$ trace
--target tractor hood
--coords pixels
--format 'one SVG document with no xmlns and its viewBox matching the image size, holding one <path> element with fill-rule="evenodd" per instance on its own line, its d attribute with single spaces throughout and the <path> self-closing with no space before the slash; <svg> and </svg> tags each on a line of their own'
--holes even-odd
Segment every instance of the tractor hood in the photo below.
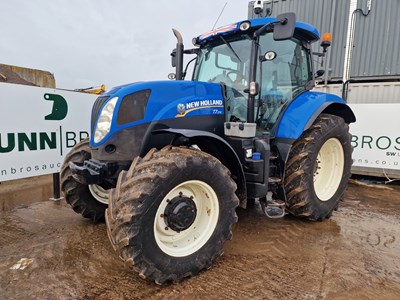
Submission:
<svg viewBox="0 0 400 300">
<path fill-rule="evenodd" d="M 91 125 L 91 146 L 97 146 L 102 145 L 116 132 L 132 127 L 147 124 L 154 122 L 185 117 L 211 115 L 224 115 L 224 98 L 220 84 L 191 81 L 157 81 L 155 82 L 140 82 L 116 87 L 107 92 L 97 99 L 93 107 Z"/>
</svg>

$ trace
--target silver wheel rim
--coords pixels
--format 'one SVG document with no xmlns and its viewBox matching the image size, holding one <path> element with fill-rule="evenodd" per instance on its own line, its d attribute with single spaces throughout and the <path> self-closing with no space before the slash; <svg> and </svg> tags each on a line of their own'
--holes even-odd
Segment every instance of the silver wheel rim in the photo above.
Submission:
<svg viewBox="0 0 400 300">
<path fill-rule="evenodd" d="M 95 199 L 101 203 L 106 204 L 108 205 L 109 201 L 109 190 L 107 190 L 101 187 L 100 185 L 93 184 L 88 186 L 90 192 Z"/>
<path fill-rule="evenodd" d="M 337 190 L 339 186 L 342 179 L 344 167 L 344 151 L 341 142 L 336 138 L 330 138 L 324 143 L 319 152 L 317 158 L 316 162 L 316 166 L 314 174 L 314 189 L 317 196 L 321 201 L 328 201 L 333 197 Z"/>
<path fill-rule="evenodd" d="M 219 215 L 219 205 L 218 198 L 213 188 L 204 182 L 196 180 L 191 180 L 180 184 L 171 190 L 161 202 L 157 210 L 154 222 L 154 236 L 157 244 L 162 251 L 170 256 L 179 257 L 187 256 L 198 251 L 201 247 L 205 245 L 212 235 L 216 227 Z M 164 213 L 170 200 L 180 195 L 180 193 L 186 197 L 190 198 L 194 201 L 197 211 L 194 221 L 189 228 L 179 232 L 175 231 L 168 227 L 164 219 Z"/>
</svg>

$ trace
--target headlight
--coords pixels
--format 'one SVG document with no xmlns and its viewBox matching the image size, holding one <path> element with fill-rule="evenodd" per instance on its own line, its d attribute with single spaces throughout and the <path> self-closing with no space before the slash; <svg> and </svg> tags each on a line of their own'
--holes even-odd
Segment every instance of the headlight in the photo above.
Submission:
<svg viewBox="0 0 400 300">
<path fill-rule="evenodd" d="M 110 131 L 113 115 L 116 103 L 118 101 L 118 97 L 114 97 L 105 104 L 98 118 L 98 120 L 96 126 L 94 137 L 94 143 L 98 143 L 104 139 L 104 138 Z"/>
</svg>

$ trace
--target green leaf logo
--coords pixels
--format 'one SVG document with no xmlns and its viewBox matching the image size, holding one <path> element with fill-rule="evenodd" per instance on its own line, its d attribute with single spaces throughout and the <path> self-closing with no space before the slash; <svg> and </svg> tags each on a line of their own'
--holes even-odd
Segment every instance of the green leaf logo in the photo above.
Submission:
<svg viewBox="0 0 400 300">
<path fill-rule="evenodd" d="M 61 95 L 53 94 L 46 93 L 45 95 L 44 93 L 44 99 L 49 101 L 53 101 L 53 105 L 51 114 L 45 116 L 45 120 L 62 120 L 66 117 L 68 110 L 68 106 L 67 102 Z"/>
</svg>

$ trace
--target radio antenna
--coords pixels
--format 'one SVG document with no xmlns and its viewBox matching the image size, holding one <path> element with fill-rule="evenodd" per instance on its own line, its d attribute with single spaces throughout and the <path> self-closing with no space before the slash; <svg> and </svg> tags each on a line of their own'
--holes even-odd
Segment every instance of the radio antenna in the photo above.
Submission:
<svg viewBox="0 0 400 300">
<path fill-rule="evenodd" d="M 227 2 L 225 2 L 225 4 L 222 9 L 216 21 L 215 22 L 213 27 L 212 30 L 214 30 L 216 25 L 219 20 L 221 16 L 224 11 L 225 7 L 227 6 Z"/>
</svg>

